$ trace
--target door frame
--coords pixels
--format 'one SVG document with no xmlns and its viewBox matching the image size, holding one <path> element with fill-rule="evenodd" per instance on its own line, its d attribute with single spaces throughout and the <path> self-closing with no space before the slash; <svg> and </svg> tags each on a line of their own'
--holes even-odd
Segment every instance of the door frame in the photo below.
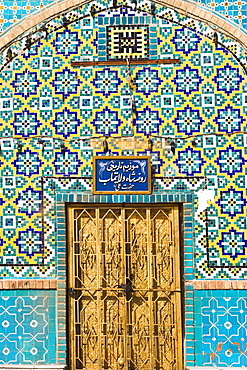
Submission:
<svg viewBox="0 0 247 370">
<path fill-rule="evenodd" d="M 177 255 L 179 259 L 178 264 L 180 267 L 180 277 L 178 273 L 174 274 L 176 275 L 175 289 L 180 289 L 180 305 L 179 310 L 181 314 L 176 316 L 180 318 L 180 322 L 177 328 L 181 328 L 182 334 L 181 334 L 179 343 L 177 342 L 178 348 L 176 350 L 179 357 L 178 363 L 180 368 L 176 367 L 176 370 L 180 370 L 184 369 L 184 334 L 185 330 L 184 319 L 184 273 L 183 256 L 184 252 L 183 247 L 183 204 L 179 203 L 86 203 L 66 203 L 66 223 L 67 245 L 67 306 L 68 310 L 67 321 L 68 355 L 68 362 L 69 368 L 74 370 L 73 362 L 75 344 L 73 343 L 75 339 L 75 327 L 72 323 L 73 319 L 73 312 L 74 304 L 69 291 L 70 287 L 73 287 L 74 283 L 73 282 L 74 274 L 70 272 L 73 265 L 71 262 L 72 253 L 70 251 L 73 246 L 73 239 L 72 232 L 73 228 L 69 226 L 73 219 L 71 215 L 71 212 L 76 209 L 91 208 L 109 208 L 109 204 L 112 209 L 120 209 L 123 205 L 132 208 L 148 208 L 159 209 L 159 207 L 168 208 L 172 208 L 176 215 L 172 228 L 173 229 L 173 233 L 178 230 L 179 234 L 175 243 L 179 248 L 179 254 Z"/>
</svg>

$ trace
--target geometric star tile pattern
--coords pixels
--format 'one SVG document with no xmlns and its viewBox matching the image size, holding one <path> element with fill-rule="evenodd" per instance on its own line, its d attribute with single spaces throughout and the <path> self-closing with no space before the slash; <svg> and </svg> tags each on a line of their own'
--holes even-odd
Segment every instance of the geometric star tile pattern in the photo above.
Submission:
<svg viewBox="0 0 247 370">
<path fill-rule="evenodd" d="M 34 276 L 47 277 L 56 275 L 56 251 L 54 197 L 55 189 L 42 190 L 41 177 L 90 177 L 92 173 L 92 155 L 104 153 L 102 146 L 103 136 L 108 136 L 109 149 L 112 154 L 147 155 L 147 135 L 151 135 L 154 145 L 152 156 L 155 176 L 176 176 L 193 178 L 207 176 L 208 186 L 215 190 L 215 199 L 206 212 L 196 214 L 195 227 L 196 249 L 195 258 L 197 278 L 228 277 L 246 277 L 247 240 L 246 229 L 246 137 L 242 132 L 246 131 L 247 93 L 246 78 L 238 61 L 222 47 L 216 47 L 210 39 L 202 36 L 201 30 L 184 27 L 182 16 L 172 13 L 176 23 L 123 7 L 109 10 L 94 16 L 78 20 L 66 27 L 47 34 L 28 50 L 14 59 L 10 69 L 6 67 L 0 76 L 0 122 L 1 146 L 0 169 L 3 192 L 0 197 L 1 207 L 0 215 L 4 231 L 1 237 L 0 276 Z M 73 68 L 71 62 L 85 57 L 90 60 L 120 59 L 134 52 L 137 58 L 180 58 L 180 64 L 169 65 L 105 66 Z M 135 139 L 135 144 L 124 148 L 119 140 L 123 137 Z M 168 187 L 158 182 L 157 191 L 179 191 L 178 187 Z M 41 211 L 44 206 L 48 210 L 45 219 Z M 107 37 L 111 45 L 106 54 Z M 120 34 L 123 39 L 121 46 L 117 41 Z M 64 189 L 59 191 L 70 191 L 68 183 Z M 162 145 L 155 144 L 163 136 Z M 45 232 L 45 240 L 41 234 L 43 228 Z"/>
<path fill-rule="evenodd" d="M 32 363 L 43 364 L 56 362 L 55 354 L 56 350 L 55 298 L 54 291 L 39 292 L 31 290 L 24 290 L 20 291 L 0 291 L 0 298 L 0 363 L 4 364 L 28 364 Z"/>
<path fill-rule="evenodd" d="M 201 344 L 197 340 L 196 351 L 197 355 L 196 357 L 197 361 L 196 365 L 200 366 L 237 367 L 247 367 L 246 345 L 247 315 L 246 317 L 247 300 L 246 293 L 239 291 L 228 291 L 226 295 L 223 291 L 216 291 L 205 292 L 199 291 L 195 292 L 196 311 L 195 316 L 195 325 L 198 337 L 203 339 Z M 208 296 L 213 293 L 213 297 Z"/>
</svg>

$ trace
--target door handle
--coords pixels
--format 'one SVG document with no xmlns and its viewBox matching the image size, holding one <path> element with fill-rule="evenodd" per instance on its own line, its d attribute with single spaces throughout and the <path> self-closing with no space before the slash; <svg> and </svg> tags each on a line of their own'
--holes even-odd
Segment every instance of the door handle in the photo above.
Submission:
<svg viewBox="0 0 247 370">
<path fill-rule="evenodd" d="M 134 291 L 132 286 L 132 282 L 131 280 L 127 278 L 126 280 L 126 284 L 122 284 L 118 285 L 118 288 L 123 289 L 123 291 L 125 295 Z"/>
<path fill-rule="evenodd" d="M 123 289 L 124 293 L 126 294 L 134 291 L 133 290 L 133 289 L 131 285 L 125 284 L 121 284 L 117 286 L 119 287 L 117 288 Z"/>
</svg>

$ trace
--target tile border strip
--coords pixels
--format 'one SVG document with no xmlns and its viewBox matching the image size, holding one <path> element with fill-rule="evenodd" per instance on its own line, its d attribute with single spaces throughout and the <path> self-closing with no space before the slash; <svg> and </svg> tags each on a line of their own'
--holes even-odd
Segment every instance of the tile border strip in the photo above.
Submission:
<svg viewBox="0 0 247 370">
<path fill-rule="evenodd" d="M 247 290 L 247 280 L 229 280 L 219 279 L 217 280 L 194 280 L 189 282 L 189 285 L 193 285 L 194 290 Z"/>
<path fill-rule="evenodd" d="M 3 279 L 5 280 L 0 280 L 0 290 L 19 290 L 28 289 L 47 290 L 57 290 L 58 285 L 58 281 L 56 280 L 50 280 L 30 279 Z"/>
</svg>

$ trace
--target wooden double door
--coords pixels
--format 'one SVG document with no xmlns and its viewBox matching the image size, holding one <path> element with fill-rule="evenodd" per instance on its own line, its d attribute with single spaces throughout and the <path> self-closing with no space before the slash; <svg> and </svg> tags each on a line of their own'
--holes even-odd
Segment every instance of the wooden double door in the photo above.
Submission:
<svg viewBox="0 0 247 370">
<path fill-rule="evenodd" d="M 88 205 L 68 206 L 68 231 L 69 321 L 69 329 L 71 370 L 83 369 L 90 370 L 182 370 L 181 290 L 178 209 L 174 206 L 114 205 Z"/>
</svg>

